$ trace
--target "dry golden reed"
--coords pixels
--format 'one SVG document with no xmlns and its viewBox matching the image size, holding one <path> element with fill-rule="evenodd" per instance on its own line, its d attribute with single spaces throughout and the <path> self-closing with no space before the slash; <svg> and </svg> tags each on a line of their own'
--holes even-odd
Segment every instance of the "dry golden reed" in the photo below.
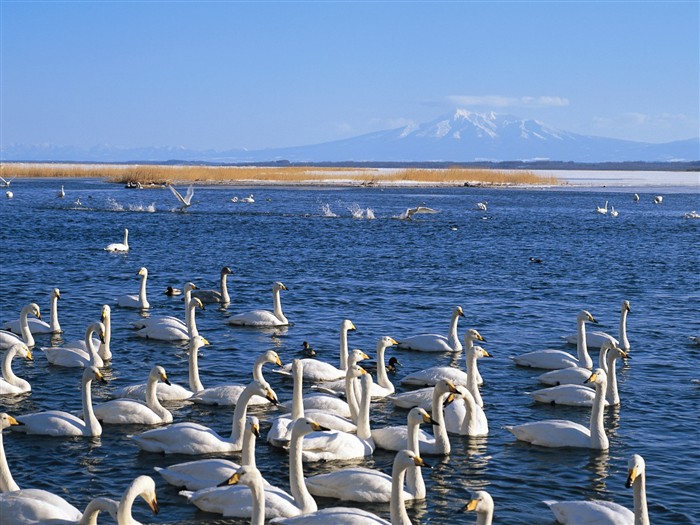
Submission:
<svg viewBox="0 0 700 525">
<path fill-rule="evenodd" d="M 479 185 L 555 185 L 560 183 L 556 177 L 542 176 L 526 170 L 500 170 L 453 167 L 444 169 L 420 168 L 379 169 L 375 168 L 308 167 L 296 166 L 283 167 L 197 166 L 125 165 L 29 164 L 20 164 L 2 163 L 0 167 L 0 175 L 6 179 L 16 176 L 22 178 L 42 177 L 63 178 L 105 178 L 116 183 L 139 182 L 143 184 L 177 182 L 262 183 L 271 184 L 328 184 L 369 185 L 394 184 Z"/>
</svg>

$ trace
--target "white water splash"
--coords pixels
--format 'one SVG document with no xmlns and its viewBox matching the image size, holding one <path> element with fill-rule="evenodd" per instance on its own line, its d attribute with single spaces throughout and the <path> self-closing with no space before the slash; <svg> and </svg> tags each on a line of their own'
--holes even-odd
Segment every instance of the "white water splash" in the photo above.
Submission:
<svg viewBox="0 0 700 525">
<path fill-rule="evenodd" d="M 366 218 L 369 220 L 376 219 L 373 209 L 369 208 L 367 208 L 365 212 Z"/>
<path fill-rule="evenodd" d="M 150 205 L 129 205 L 128 210 L 134 212 L 139 212 L 154 213 L 156 210 L 155 203 L 151 203 Z"/>
<path fill-rule="evenodd" d="M 124 211 L 124 206 L 112 198 L 108 198 L 107 201 L 107 205 L 109 210 L 114 211 Z"/>
<path fill-rule="evenodd" d="M 323 217 L 332 217 L 330 218 L 338 217 L 338 215 L 334 213 L 331 209 L 330 204 L 325 204 L 321 205 L 322 213 Z"/>
</svg>

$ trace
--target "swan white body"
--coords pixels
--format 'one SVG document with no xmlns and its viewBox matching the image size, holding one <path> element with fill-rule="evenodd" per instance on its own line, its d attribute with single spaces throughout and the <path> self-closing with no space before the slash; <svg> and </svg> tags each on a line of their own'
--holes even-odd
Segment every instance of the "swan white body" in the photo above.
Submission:
<svg viewBox="0 0 700 525">
<path fill-rule="evenodd" d="M 187 304 L 186 309 L 186 315 L 187 323 L 183 326 L 178 318 L 160 318 L 161 322 L 152 322 L 137 331 L 136 334 L 140 337 L 166 341 L 184 341 L 189 340 L 194 336 L 198 335 L 198 331 L 196 328 L 196 319 L 195 312 L 196 308 L 204 309 L 202 302 L 196 298 L 191 298 Z"/>
<path fill-rule="evenodd" d="M 79 367 L 84 368 L 92 366 L 99 368 L 104 367 L 104 361 L 100 356 L 95 341 L 92 337 L 93 334 L 98 333 L 100 343 L 105 341 L 105 326 L 100 322 L 89 324 L 86 330 L 84 341 L 87 347 L 87 351 L 77 347 L 43 347 L 42 350 L 46 356 L 48 362 L 55 366 L 68 367 Z"/>
<path fill-rule="evenodd" d="M 11 366 L 13 358 L 17 355 L 31 361 L 33 358 L 32 353 L 24 343 L 20 343 L 13 346 L 6 350 L 2 363 L 2 377 L 0 380 L 0 395 L 27 393 L 31 391 L 31 386 L 29 382 L 16 376 L 13 371 Z"/>
<path fill-rule="evenodd" d="M 588 312 L 584 310 L 577 315 L 577 357 L 563 351 L 550 349 L 531 352 L 512 357 L 515 363 L 520 366 L 553 370 L 579 366 L 592 369 L 593 363 L 587 349 L 585 322 L 592 322 L 597 323 L 594 317 Z"/>
<path fill-rule="evenodd" d="M 117 399 L 94 405 L 95 416 L 104 424 L 128 424 L 155 425 L 171 423 L 173 419 L 172 414 L 159 403 L 156 393 L 158 381 L 162 381 L 166 384 L 170 384 L 165 371 L 161 366 L 155 366 L 150 372 L 146 387 L 145 403 L 132 399 Z"/>
<path fill-rule="evenodd" d="M 444 409 L 444 414 L 445 424 L 448 432 L 473 437 L 485 436 L 489 434 L 488 422 L 484 411 L 475 400 L 470 390 L 461 385 L 456 385 L 459 394 L 453 403 Z"/>
<path fill-rule="evenodd" d="M 138 295 L 123 295 L 118 298 L 117 302 L 120 307 L 139 309 L 150 309 L 150 304 L 147 299 L 146 286 L 148 274 L 148 270 L 144 267 L 142 267 L 137 274 L 141 277 L 140 284 L 140 289 Z"/>
<path fill-rule="evenodd" d="M 423 334 L 401 339 L 398 344 L 399 348 L 403 348 L 417 351 L 428 352 L 459 352 L 463 348 L 458 335 L 458 325 L 459 317 L 464 317 L 463 309 L 459 305 L 453 310 L 450 324 L 450 328 L 447 336 L 439 334 Z"/>
<path fill-rule="evenodd" d="M 646 493 L 645 463 L 642 457 L 635 454 L 630 460 L 628 466 L 627 487 L 633 486 L 634 512 L 619 504 L 612 502 L 599 500 L 585 501 L 544 501 L 550 508 L 557 522 L 566 525 L 649 525 L 649 520 Z"/>
<path fill-rule="evenodd" d="M 51 293 L 50 318 L 50 324 L 36 318 L 27 318 L 28 327 L 32 334 L 42 334 L 63 333 L 58 320 L 58 301 L 60 298 L 60 289 L 54 288 Z M 21 334 L 21 319 L 17 319 L 2 325 L 2 330 L 7 330 L 16 334 Z"/>
<path fill-rule="evenodd" d="M 168 184 L 168 187 L 173 194 L 181 204 L 181 210 L 185 210 L 186 208 L 190 207 L 192 203 L 192 199 L 194 192 L 193 185 L 190 185 L 187 190 L 186 195 L 183 197 L 172 185 Z"/>
<path fill-rule="evenodd" d="M 105 251 L 114 252 L 129 252 L 128 235 L 128 229 L 125 228 L 124 233 L 124 239 L 122 243 L 111 243 L 105 247 Z"/>
<path fill-rule="evenodd" d="M 595 399 L 591 414 L 589 428 L 568 420 L 547 420 L 514 426 L 505 427 L 519 440 L 545 447 L 559 448 L 563 447 L 586 448 L 598 450 L 606 450 L 609 446 L 609 441 L 605 433 L 603 422 L 604 399 L 607 382 L 605 370 L 597 368 L 587 381 L 595 383 L 596 389 Z"/>
<path fill-rule="evenodd" d="M 220 286 L 219 290 L 194 290 L 191 296 L 199 299 L 204 303 L 219 303 L 226 304 L 230 303 L 230 297 L 227 288 L 227 277 L 233 273 L 231 269 L 227 266 L 224 266 L 221 271 L 220 276 Z"/>
<path fill-rule="evenodd" d="M 612 342 L 626 352 L 630 350 L 630 344 L 627 335 L 626 324 L 628 312 L 631 312 L 629 300 L 623 300 L 621 304 L 621 312 L 619 324 L 619 329 L 618 333 L 619 341 L 612 336 L 602 331 L 596 331 L 586 332 L 586 344 L 588 348 L 600 349 L 606 341 Z M 571 334 L 565 337 L 568 344 L 577 344 L 578 334 Z"/>
<path fill-rule="evenodd" d="M 605 203 L 604 207 L 601 207 L 597 206 L 596 208 L 596 212 L 600 214 L 607 214 L 608 212 L 608 201 L 605 201 Z"/>
<path fill-rule="evenodd" d="M 41 319 L 40 310 L 36 303 L 31 303 L 22 308 L 20 315 L 20 324 L 19 329 L 21 337 L 11 332 L 3 330 L 0 330 L 0 350 L 4 350 L 19 343 L 23 343 L 32 348 L 35 344 L 35 340 L 30 330 L 28 322 L 28 315 L 31 314 L 38 319 Z"/>
<path fill-rule="evenodd" d="M 57 197 L 60 198 L 64 198 L 65 196 L 65 192 L 64 187 L 62 184 L 61 187 L 59 191 L 57 193 Z"/>
<path fill-rule="evenodd" d="M 619 213 L 620 212 L 613 207 L 615 206 L 611 206 L 610 215 L 613 217 L 618 217 Z"/>
<path fill-rule="evenodd" d="M 170 324 L 179 327 L 185 331 L 192 332 L 187 315 L 189 310 L 188 309 L 191 299 L 191 292 L 198 288 L 193 282 L 187 282 L 184 287 L 184 295 L 185 321 L 171 315 L 163 316 L 147 317 L 134 322 L 131 325 L 136 329 L 141 329 L 150 326 L 160 324 Z M 170 286 L 169 290 L 174 290 Z M 168 290 L 166 292 L 168 295 Z"/>
<path fill-rule="evenodd" d="M 193 376 L 194 383 L 190 382 L 190 388 L 196 393 L 189 399 L 196 403 L 208 405 L 229 406 L 236 405 L 246 385 L 238 384 L 223 385 L 206 388 L 203 387 L 199 377 L 197 355 L 196 349 L 194 353 L 190 352 L 190 363 L 192 363 L 190 375 Z M 277 353 L 271 350 L 262 354 L 255 362 L 253 369 L 253 379 L 263 384 L 268 384 L 263 375 L 262 371 L 264 363 L 271 363 L 282 367 L 282 363 Z M 251 406 L 256 405 L 266 405 L 271 402 L 264 397 L 259 396 L 255 396 L 247 403 Z"/>
<path fill-rule="evenodd" d="M 104 326 L 104 339 L 103 341 L 96 337 L 93 332 L 93 345 L 98 347 L 97 352 L 98 356 L 104 361 L 108 361 L 112 358 L 111 345 L 111 309 L 109 305 L 105 304 L 102 308 L 102 312 L 100 320 Z M 77 348 L 89 354 L 90 350 L 85 339 L 79 339 L 81 340 L 72 341 L 64 344 L 63 348 Z"/>
<path fill-rule="evenodd" d="M 200 424 L 187 422 L 174 424 L 166 428 L 149 430 L 141 434 L 132 436 L 132 438 L 141 449 L 151 452 L 175 453 L 191 455 L 224 452 L 239 452 L 242 448 L 243 428 L 246 416 L 248 402 L 253 395 L 262 395 L 274 403 L 278 403 L 274 393 L 269 387 L 258 382 L 254 381 L 246 387 L 234 411 L 231 436 L 225 439 L 211 429 Z"/>
<path fill-rule="evenodd" d="M 241 465 L 225 459 L 205 459 L 171 465 L 165 468 L 153 467 L 168 483 L 177 487 L 184 487 L 191 491 L 197 491 L 205 488 L 214 487 L 226 480 L 238 469 L 242 466 L 249 465 L 256 466 L 255 453 L 256 438 L 259 437 L 259 419 L 254 416 L 247 416 L 243 437 Z"/>
<path fill-rule="evenodd" d="M 412 220 L 414 214 L 432 214 L 437 213 L 437 210 L 432 209 L 424 206 L 420 206 L 416 207 L 407 209 L 396 218 L 403 220 Z"/>
<path fill-rule="evenodd" d="M 272 287 L 273 295 L 273 311 L 261 310 L 256 310 L 231 316 L 227 322 L 232 325 L 261 327 L 284 326 L 288 325 L 289 323 L 282 310 L 280 295 L 280 290 L 288 290 L 286 286 L 280 282 L 275 282 Z"/>
<path fill-rule="evenodd" d="M 59 411 L 49 411 L 29 414 L 17 418 L 23 424 L 13 429 L 29 434 L 38 434 L 59 437 L 75 436 L 96 437 L 101 436 L 102 428 L 93 411 L 91 400 L 91 384 L 93 380 L 105 381 L 97 367 L 92 366 L 86 368 L 82 375 L 82 404 L 84 419 L 79 418 L 67 412 Z"/>
</svg>

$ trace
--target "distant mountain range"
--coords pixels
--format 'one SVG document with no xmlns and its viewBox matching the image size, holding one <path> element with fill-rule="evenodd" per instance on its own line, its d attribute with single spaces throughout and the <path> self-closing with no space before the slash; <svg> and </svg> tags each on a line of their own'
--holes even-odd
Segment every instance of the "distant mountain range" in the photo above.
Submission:
<svg viewBox="0 0 700 525">
<path fill-rule="evenodd" d="M 90 148 L 77 148 L 65 146 L 12 144 L 0 150 L 0 159 L 7 161 L 143 162 L 173 161 L 219 163 L 239 163 L 288 161 L 293 163 L 310 162 L 441 162 L 557 161 L 589 163 L 638 161 L 649 162 L 700 161 L 700 138 L 655 144 L 576 134 L 554 128 L 536 120 L 528 120 L 509 115 L 458 110 L 453 113 L 427 123 L 371 133 L 347 139 L 306 146 L 248 151 L 241 149 L 222 151 L 207 150 L 201 151 L 171 147 L 150 147 L 126 149 L 108 146 L 97 146 Z"/>
</svg>

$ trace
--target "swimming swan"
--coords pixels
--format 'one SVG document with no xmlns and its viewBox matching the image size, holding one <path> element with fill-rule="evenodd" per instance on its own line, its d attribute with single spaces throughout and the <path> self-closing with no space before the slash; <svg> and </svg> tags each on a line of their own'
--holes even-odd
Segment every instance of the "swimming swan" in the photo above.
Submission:
<svg viewBox="0 0 700 525">
<path fill-rule="evenodd" d="M 97 355 L 104 361 L 109 361 L 112 357 L 111 346 L 111 309 L 109 305 L 103 305 L 100 320 L 104 326 L 104 342 L 95 337 L 93 332 L 93 345 L 98 346 Z M 81 339 L 63 344 L 63 348 L 77 348 L 89 353 L 89 349 L 85 339 Z"/>
<path fill-rule="evenodd" d="M 578 366 L 549 371 L 544 373 L 537 377 L 539 382 L 550 386 L 571 385 L 582 386 L 591 374 L 591 369 Z M 606 358 L 609 349 L 616 346 L 609 341 L 603 344 L 599 353 L 598 367 L 608 372 L 608 367 Z M 584 387 L 594 391 L 594 386 L 589 385 Z M 609 377 L 609 382 L 608 391 L 609 391 L 611 382 Z"/>
<path fill-rule="evenodd" d="M 225 266 L 221 269 L 220 276 L 220 290 L 196 290 L 192 292 L 192 297 L 195 297 L 199 299 L 204 303 L 219 303 L 226 304 L 230 303 L 230 297 L 227 288 L 227 277 L 233 273 L 231 269 L 227 266 Z"/>
<path fill-rule="evenodd" d="M 60 298 L 60 290 L 54 287 L 51 292 L 50 319 L 50 324 L 37 318 L 27 318 L 29 329 L 32 334 L 44 334 L 63 333 L 58 320 L 58 301 Z M 2 330 L 7 330 L 17 334 L 21 334 L 21 319 L 17 319 L 6 323 L 2 326 Z"/>
<path fill-rule="evenodd" d="M 16 354 L 30 361 L 33 360 L 32 354 L 28 347 L 23 343 L 19 343 L 9 348 L 5 353 L 2 364 L 2 377 L 0 380 L 0 395 L 25 393 L 31 391 L 31 386 L 29 382 L 16 376 L 12 370 L 12 360 Z"/>
<path fill-rule="evenodd" d="M 241 452 L 241 465 L 226 459 L 204 459 L 175 464 L 164 468 L 154 466 L 154 470 L 160 474 L 166 482 L 177 487 L 184 487 L 188 490 L 195 491 L 210 487 L 214 487 L 226 480 L 238 469 L 242 466 L 249 465 L 256 466 L 255 451 L 256 438 L 259 437 L 259 419 L 254 416 L 247 416 L 243 437 L 243 446 Z"/>
<path fill-rule="evenodd" d="M 398 347 L 417 351 L 430 352 L 458 352 L 462 350 L 462 345 L 458 333 L 458 322 L 460 317 L 464 317 L 462 306 L 457 306 L 452 313 L 450 328 L 447 336 L 439 334 L 423 334 L 410 337 L 403 339 L 399 339 Z"/>
<path fill-rule="evenodd" d="M 444 409 L 445 424 L 448 432 L 465 436 L 476 437 L 488 435 L 489 431 L 487 418 L 483 409 L 476 401 L 468 388 L 461 385 L 455 385 L 459 393 L 453 402 Z"/>
<path fill-rule="evenodd" d="M 42 350 L 46 356 L 48 362 L 54 365 L 64 367 L 78 367 L 85 368 L 90 366 L 94 366 L 98 368 L 104 367 L 104 362 L 98 352 L 95 341 L 92 337 L 93 334 L 98 334 L 100 344 L 105 341 L 105 326 L 100 322 L 97 322 L 89 324 L 86 330 L 84 342 L 87 346 L 87 351 L 76 347 L 42 347 Z"/>
<path fill-rule="evenodd" d="M 282 282 L 275 282 L 272 287 L 273 297 L 273 303 L 274 311 L 260 310 L 256 310 L 231 316 L 227 322 L 232 325 L 243 326 L 265 327 L 278 326 L 285 326 L 289 324 L 288 320 L 283 314 L 280 297 L 280 290 L 289 290 Z"/>
<path fill-rule="evenodd" d="M 222 385 L 208 388 L 204 388 L 199 378 L 197 355 L 197 350 L 190 354 L 191 371 L 190 374 L 192 378 L 190 388 L 196 393 L 189 399 L 196 403 L 208 405 L 229 406 L 236 405 L 246 385 L 238 384 Z M 267 363 L 271 363 L 282 367 L 282 363 L 278 355 L 275 351 L 269 350 L 256 359 L 253 368 L 253 379 L 263 384 L 267 384 L 262 372 L 263 365 Z M 248 403 L 250 406 L 257 405 L 268 405 L 270 402 L 267 398 L 259 396 L 253 396 Z"/>
<path fill-rule="evenodd" d="M 159 403 L 156 393 L 158 381 L 162 381 L 166 384 L 170 384 L 165 371 L 162 366 L 153 366 L 146 387 L 145 403 L 132 399 L 114 399 L 94 406 L 94 412 L 98 420 L 104 424 L 125 424 L 158 425 L 173 422 L 172 414 Z"/>
<path fill-rule="evenodd" d="M 184 341 L 189 340 L 194 336 L 198 335 L 198 331 L 196 328 L 196 318 L 195 313 L 196 307 L 204 310 L 204 306 L 199 298 L 192 298 L 189 302 L 187 306 L 186 316 L 187 322 L 186 328 L 184 328 L 177 322 L 173 322 L 166 320 L 162 322 L 150 323 L 137 331 L 136 334 L 140 337 L 151 339 L 167 341 Z"/>
<path fill-rule="evenodd" d="M 550 349 L 531 352 L 511 357 L 517 365 L 526 367 L 548 369 L 552 370 L 571 367 L 580 366 L 587 368 L 592 368 L 593 363 L 587 349 L 585 323 L 588 322 L 598 323 L 595 319 L 589 312 L 582 310 L 577 317 L 577 358 L 567 352 Z"/>
<path fill-rule="evenodd" d="M 605 203 L 604 207 L 601 207 L 597 206 L 596 208 L 596 212 L 600 214 L 607 214 L 608 212 L 608 201 L 605 201 Z"/>
<path fill-rule="evenodd" d="M 72 414 L 62 411 L 49 411 L 30 414 L 17 417 L 23 425 L 12 429 L 28 434 L 38 434 L 58 437 L 75 436 L 98 437 L 102 434 L 102 428 L 94 413 L 91 401 L 91 384 L 93 380 L 106 382 L 98 369 L 93 366 L 86 367 L 82 375 L 82 406 L 84 419 L 79 418 Z"/>
<path fill-rule="evenodd" d="M 150 304 L 147 299 L 146 292 L 146 285 L 148 274 L 147 268 L 143 267 L 136 273 L 141 277 L 140 284 L 140 290 L 138 295 L 123 295 L 117 298 L 117 302 L 120 307 L 140 309 L 150 309 Z"/>
<path fill-rule="evenodd" d="M 22 308 L 20 315 L 20 329 L 21 337 L 11 332 L 3 330 L 0 330 L 0 350 L 5 350 L 18 343 L 24 343 L 30 348 L 35 346 L 35 340 L 30 330 L 28 322 L 28 315 L 31 314 L 38 319 L 41 319 L 40 310 L 36 303 L 31 303 Z"/>
<path fill-rule="evenodd" d="M 124 239 L 123 243 L 112 243 L 108 245 L 104 248 L 105 251 L 114 252 L 128 252 L 130 248 L 128 242 L 128 229 L 124 228 Z"/>
<path fill-rule="evenodd" d="M 633 498 L 634 512 L 619 504 L 612 502 L 599 500 L 585 501 L 556 501 L 550 500 L 544 501 L 549 507 L 558 522 L 567 525 L 575 525 L 585 523 L 600 525 L 649 525 L 649 519 L 646 493 L 645 462 L 641 456 L 635 454 L 629 459 L 626 487 L 633 487 Z"/>
<path fill-rule="evenodd" d="M 174 316 L 167 315 L 143 318 L 132 323 L 133 327 L 138 330 L 159 326 L 164 326 L 166 325 L 178 330 L 177 337 L 182 337 L 181 333 L 184 332 L 190 338 L 199 335 L 194 318 L 194 311 L 192 311 L 192 317 L 190 317 L 191 292 L 198 288 L 194 283 L 189 282 L 184 285 L 184 296 L 185 322 Z"/>
<path fill-rule="evenodd" d="M 465 510 L 470 511 L 475 511 L 477 514 L 477 518 L 476 525 L 491 525 L 494 511 L 494 503 L 490 494 L 486 491 L 481 490 L 475 492 L 474 495 L 470 500 L 465 507 Z"/>
<path fill-rule="evenodd" d="M 610 335 L 602 331 L 596 331 L 586 332 L 586 341 L 587 347 L 596 349 L 601 347 L 605 341 L 610 341 L 626 352 L 630 350 L 630 345 L 627 336 L 626 328 L 627 314 L 631 312 L 629 300 L 623 300 L 621 304 L 621 314 L 619 324 L 619 341 Z M 577 334 L 572 334 L 565 337 L 568 344 L 577 344 Z"/>
<path fill-rule="evenodd" d="M 175 453 L 191 455 L 226 452 L 239 452 L 242 448 L 243 427 L 245 422 L 248 402 L 253 395 L 258 395 L 266 397 L 274 404 L 278 403 L 276 395 L 269 386 L 253 380 L 242 393 L 233 415 L 232 430 L 230 437 L 224 438 L 208 427 L 192 422 L 177 423 L 165 428 L 153 429 L 140 434 L 131 436 L 135 443 L 143 450 L 151 452 Z"/>
<path fill-rule="evenodd" d="M 564 447 L 587 448 L 598 450 L 607 450 L 609 446 L 609 441 L 606 435 L 603 421 L 604 411 L 605 392 L 607 385 L 607 379 L 604 369 L 598 368 L 592 373 L 587 382 L 595 384 L 596 388 L 595 400 L 592 409 L 589 428 L 568 420 L 547 420 L 506 427 L 518 440 L 545 447 L 559 448 Z"/>
</svg>

